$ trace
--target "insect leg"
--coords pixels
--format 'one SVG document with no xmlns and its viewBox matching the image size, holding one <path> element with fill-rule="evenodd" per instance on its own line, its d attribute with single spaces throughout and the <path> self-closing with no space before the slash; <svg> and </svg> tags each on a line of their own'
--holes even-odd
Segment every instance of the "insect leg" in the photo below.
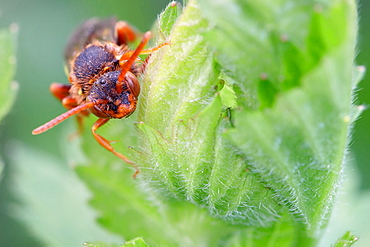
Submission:
<svg viewBox="0 0 370 247">
<path fill-rule="evenodd" d="M 52 83 L 49 88 L 51 93 L 57 98 L 60 100 L 63 100 L 64 98 L 69 96 L 69 91 L 71 87 L 71 85 L 65 84 L 56 83 Z"/>
<path fill-rule="evenodd" d="M 169 45 L 171 44 L 167 42 L 165 43 L 164 43 L 156 47 L 148 49 L 144 49 L 140 51 L 141 52 L 137 55 L 142 55 L 149 54 L 153 53 L 153 52 L 158 50 L 163 47 L 167 45 Z M 123 54 L 120 60 L 123 61 L 121 60 L 126 60 L 128 59 L 134 54 L 135 50 L 133 51 L 129 51 Z"/>
<path fill-rule="evenodd" d="M 149 60 L 151 56 L 151 53 L 150 55 L 146 57 L 146 58 L 143 62 L 138 68 L 138 73 L 140 74 L 144 73 L 148 64 Z"/>
<path fill-rule="evenodd" d="M 169 45 L 171 44 L 169 43 L 164 43 L 156 47 L 149 49 L 143 49 L 148 41 L 149 41 L 151 33 L 147 32 L 148 33 L 145 33 L 143 38 L 139 46 L 135 50 L 124 53 L 120 59 L 120 62 L 127 60 L 123 65 L 122 67 L 122 71 L 120 76 L 119 79 L 123 80 L 124 76 L 131 67 L 131 65 L 135 62 L 136 58 L 140 55 L 150 54 L 158 50 L 164 46 Z M 149 55 L 145 60 L 141 68 L 140 67 L 140 72 L 143 72 L 149 59 L 150 55 Z"/>
<path fill-rule="evenodd" d="M 115 151 L 113 147 L 111 146 L 110 141 L 106 139 L 100 135 L 96 133 L 96 130 L 103 125 L 109 121 L 109 119 L 99 118 L 94 124 L 92 127 L 92 132 L 94 137 L 98 143 L 106 149 L 111 152 L 124 161 L 134 167 L 135 171 L 134 176 L 133 174 L 134 179 L 140 171 L 139 170 L 138 166 L 132 161 L 122 154 Z"/>
<path fill-rule="evenodd" d="M 116 33 L 117 37 L 117 44 L 120 45 L 126 45 L 130 42 L 131 42 L 135 41 L 136 37 L 137 37 L 136 32 L 127 22 L 122 21 L 118 21 L 115 26 Z"/>
</svg>

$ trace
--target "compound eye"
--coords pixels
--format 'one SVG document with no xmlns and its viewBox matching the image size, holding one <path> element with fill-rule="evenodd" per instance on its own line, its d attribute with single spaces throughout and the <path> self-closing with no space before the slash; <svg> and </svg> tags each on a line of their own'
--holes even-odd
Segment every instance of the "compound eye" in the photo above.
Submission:
<svg viewBox="0 0 370 247">
<path fill-rule="evenodd" d="M 139 96 L 140 92 L 140 85 L 136 76 L 129 72 L 127 72 L 125 80 L 126 78 L 127 85 L 133 94 L 136 98 Z"/>
</svg>

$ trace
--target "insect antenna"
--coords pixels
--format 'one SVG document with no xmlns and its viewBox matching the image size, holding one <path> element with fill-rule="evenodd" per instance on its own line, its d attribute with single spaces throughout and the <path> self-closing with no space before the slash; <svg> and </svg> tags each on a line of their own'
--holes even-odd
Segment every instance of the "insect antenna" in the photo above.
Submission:
<svg viewBox="0 0 370 247">
<path fill-rule="evenodd" d="M 104 103 L 99 101 L 97 102 L 90 102 L 82 104 L 62 114 L 46 123 L 39 127 L 33 130 L 32 133 L 34 135 L 40 134 L 52 128 L 63 121 L 70 117 L 83 111 L 97 104 Z"/>
<path fill-rule="evenodd" d="M 130 56 L 127 61 L 123 64 L 121 72 L 118 78 L 118 81 L 116 85 L 116 89 L 118 93 L 121 93 L 122 91 L 122 87 L 124 79 L 126 74 L 130 69 L 132 65 L 136 60 L 139 55 L 140 55 L 148 41 L 150 40 L 151 32 L 149 31 L 145 33 L 138 47 L 137 47 L 133 53 L 129 52 L 125 54 L 121 57 L 120 62 L 123 60 L 127 59 L 127 55 L 129 55 Z"/>
</svg>

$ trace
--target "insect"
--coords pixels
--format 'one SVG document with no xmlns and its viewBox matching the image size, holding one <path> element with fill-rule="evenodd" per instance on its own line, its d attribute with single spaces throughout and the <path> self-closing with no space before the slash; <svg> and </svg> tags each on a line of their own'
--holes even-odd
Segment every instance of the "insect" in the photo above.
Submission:
<svg viewBox="0 0 370 247">
<path fill-rule="evenodd" d="M 99 144 L 135 168 L 134 178 L 139 172 L 138 166 L 124 155 L 116 151 L 111 145 L 110 141 L 95 132 L 111 119 L 120 119 L 131 115 L 135 111 L 140 89 L 138 77 L 145 70 L 145 63 L 139 63 L 138 56 L 142 54 L 149 54 L 169 44 L 165 43 L 152 49 L 144 49 L 151 36 L 150 31 L 144 34 L 140 43 L 135 50 L 130 50 L 126 44 L 136 39 L 136 33 L 126 22 L 118 21 L 114 18 L 103 20 L 93 18 L 81 24 L 72 35 L 65 50 L 65 57 L 70 85 L 54 83 L 50 86 L 51 93 L 61 101 L 63 105 L 68 111 L 62 114 L 32 131 L 34 135 L 47 131 L 71 116 L 76 115 L 80 133 L 83 129 L 83 117 L 89 115 L 90 112 L 97 116 L 98 120 L 94 123 L 91 130 L 94 137 Z"/>
</svg>

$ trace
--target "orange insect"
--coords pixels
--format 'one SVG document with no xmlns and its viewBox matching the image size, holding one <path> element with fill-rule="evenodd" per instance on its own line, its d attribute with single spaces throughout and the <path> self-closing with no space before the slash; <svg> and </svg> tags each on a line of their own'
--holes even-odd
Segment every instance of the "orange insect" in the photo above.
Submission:
<svg viewBox="0 0 370 247">
<path fill-rule="evenodd" d="M 135 110 L 140 90 L 140 85 L 137 77 L 145 70 L 145 63 L 138 64 L 138 56 L 141 54 L 149 54 L 168 44 L 166 43 L 151 49 L 144 49 L 151 36 L 151 32 L 146 32 L 143 36 L 141 42 L 135 50 L 129 50 L 127 43 L 136 39 L 136 33 L 127 23 L 110 18 L 106 20 L 91 19 L 83 23 L 75 32 L 71 37 L 65 51 L 65 58 L 68 68 L 70 85 L 54 83 L 50 86 L 50 90 L 54 96 L 61 100 L 63 105 L 69 110 L 32 131 L 34 135 L 43 133 L 71 116 L 76 115 L 79 125 L 79 131 L 82 132 L 82 117 L 88 115 L 90 111 L 99 118 L 92 127 L 92 134 L 99 144 L 129 164 L 133 166 L 136 170 L 134 177 L 140 172 L 136 164 L 121 153 L 115 151 L 108 140 L 96 133 L 97 129 L 113 118 L 119 119 L 130 116 Z"/>
</svg>

